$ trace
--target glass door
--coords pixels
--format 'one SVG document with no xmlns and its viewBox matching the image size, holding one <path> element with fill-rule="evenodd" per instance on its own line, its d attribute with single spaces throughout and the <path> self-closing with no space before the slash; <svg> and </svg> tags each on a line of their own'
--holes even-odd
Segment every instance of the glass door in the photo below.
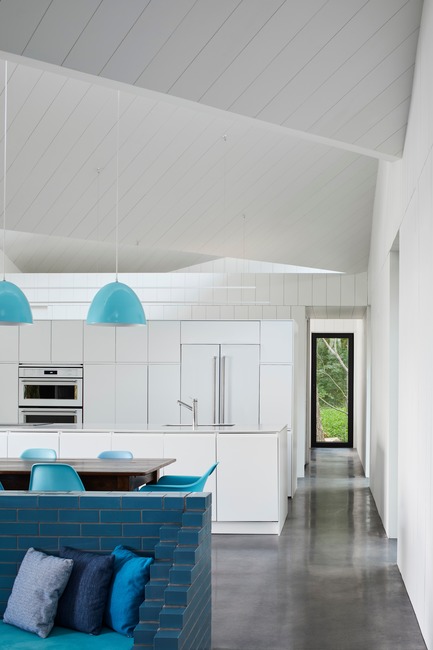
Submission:
<svg viewBox="0 0 433 650">
<path fill-rule="evenodd" d="M 313 333 L 312 338 L 311 408 L 311 447 L 353 447 L 353 334 L 343 334 Z"/>
</svg>

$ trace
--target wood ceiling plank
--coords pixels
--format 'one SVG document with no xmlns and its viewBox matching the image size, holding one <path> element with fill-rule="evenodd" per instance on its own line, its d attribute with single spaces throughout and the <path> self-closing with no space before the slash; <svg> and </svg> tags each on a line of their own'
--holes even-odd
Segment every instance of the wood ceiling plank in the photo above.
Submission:
<svg viewBox="0 0 433 650">
<path fill-rule="evenodd" d="M 193 61 L 235 10 L 241 0 L 221 0 L 217 2 L 196 2 L 166 41 L 162 47 L 145 67 L 136 81 L 137 85 L 166 93 L 192 61 Z"/>
<path fill-rule="evenodd" d="M 26 0 L 3 0 L 0 4 L 0 41 L 2 50 L 22 54 L 37 27 L 42 17 L 51 4 L 51 0 L 42 0 L 30 3 Z"/>
<path fill-rule="evenodd" d="M 325 47 L 328 42 L 350 21 L 354 14 L 366 4 L 366 0 L 350 0 L 338 4 L 338 11 L 327 11 L 328 4 L 324 5 L 321 11 L 315 14 L 303 28 L 290 40 L 286 40 L 283 48 L 273 59 L 266 68 L 238 97 L 228 108 L 239 113 L 256 117 L 260 117 L 264 108 L 272 98 L 276 96 L 291 78 Z"/>
<path fill-rule="evenodd" d="M 25 192 L 16 192 L 18 203 L 11 203 L 21 216 L 15 226 L 25 229 L 31 222 L 34 227 L 38 225 L 42 215 L 46 216 L 52 203 L 46 201 L 46 196 L 56 196 L 75 172 L 80 159 L 76 157 L 80 142 L 85 141 L 86 156 L 92 140 L 87 131 L 90 123 L 95 122 L 92 134 L 94 138 L 103 124 L 100 114 L 106 102 L 107 94 L 106 89 L 98 89 L 82 82 L 69 80 L 50 107 L 32 135 L 33 142 L 31 146 L 32 156 L 26 156 L 26 162 L 22 161 L 20 167 L 27 173 L 22 173 L 20 181 L 25 186 Z M 49 227 L 53 230 L 61 214 L 57 212 Z M 71 162 L 69 169 L 65 169 L 65 162 L 68 158 Z M 35 221 L 35 214 L 40 218 Z"/>
<path fill-rule="evenodd" d="M 24 56 L 54 64 L 61 65 L 100 4 L 100 0 L 75 0 L 71 2 L 65 2 L 61 0 L 52 0 L 33 34 L 22 52 Z"/>
<path fill-rule="evenodd" d="M 258 116 L 268 121 L 282 124 L 298 129 L 296 118 L 297 111 L 302 111 L 306 104 L 311 104 L 311 110 L 315 111 L 318 118 L 322 109 L 322 103 L 314 98 L 319 96 L 321 88 L 328 85 L 329 80 L 335 76 L 339 80 L 333 85 L 335 101 L 347 92 L 356 79 L 366 74 L 404 39 L 419 24 L 416 15 L 404 0 L 396 2 L 389 0 L 375 4 L 369 2 L 358 11 L 344 28 L 337 33 L 310 61 L 291 78 L 287 78 L 287 83 Z M 400 11 L 402 5 L 407 5 Z"/>
<path fill-rule="evenodd" d="M 231 64 L 283 4 L 283 0 L 269 0 L 265 3 L 261 0 L 249 0 L 238 5 L 230 16 L 215 33 L 202 50 L 181 73 L 167 91 L 176 96 L 198 101 L 214 83 L 218 79 L 224 74 Z"/>
<path fill-rule="evenodd" d="M 147 3 L 144 11 L 137 20 L 123 40 L 113 51 L 99 73 L 108 78 L 121 80 L 127 83 L 142 85 L 136 82 L 143 71 L 155 57 L 194 5 L 196 0 L 158 0 L 158 2 Z"/>
<path fill-rule="evenodd" d="M 322 88 L 322 92 L 316 97 L 321 108 L 321 116 L 316 120 L 317 112 L 313 104 L 304 107 L 296 119 L 297 128 L 310 131 L 320 135 L 331 134 L 338 130 L 339 125 L 348 121 L 348 116 L 356 114 L 363 110 L 369 103 L 377 98 L 379 102 L 383 101 L 387 98 L 382 93 L 383 89 L 399 78 L 402 73 L 406 72 L 408 60 L 413 60 L 417 44 L 418 35 L 416 30 L 369 72 L 364 76 L 354 73 L 354 82 L 350 82 L 350 89 L 343 95 L 339 92 L 340 99 L 336 100 L 336 90 L 341 87 L 338 75 Z M 407 90 L 402 90 L 403 98 L 406 98 L 411 88 L 409 81 L 406 77 Z M 295 118 L 292 115 L 291 124 Z"/>
<path fill-rule="evenodd" d="M 118 0 L 104 0 L 99 5 L 68 53 L 63 62 L 66 67 L 87 72 L 91 74 L 98 75 L 116 50 L 122 43 L 136 23 L 139 18 L 145 11 L 150 0 L 128 0 L 128 2 L 118 2 Z"/>
<path fill-rule="evenodd" d="M 201 98 L 203 103 L 227 110 L 232 107 L 241 94 L 251 86 L 259 75 L 264 74 L 269 66 L 287 44 L 292 41 L 311 19 L 327 3 L 323 0 L 311 0 L 307 2 L 285 2 L 257 34 L 255 38 L 243 49 L 222 76 L 217 79 Z"/>
</svg>

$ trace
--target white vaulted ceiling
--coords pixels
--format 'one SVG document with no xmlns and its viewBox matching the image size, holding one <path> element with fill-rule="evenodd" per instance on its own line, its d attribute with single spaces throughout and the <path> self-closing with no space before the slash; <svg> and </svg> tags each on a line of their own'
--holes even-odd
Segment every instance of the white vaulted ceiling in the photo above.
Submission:
<svg viewBox="0 0 433 650">
<path fill-rule="evenodd" d="M 23 271 L 113 271 L 114 261 L 117 92 L 120 88 L 119 211 L 120 271 L 170 271 L 226 256 L 348 272 L 365 271 L 368 261 L 372 212 L 378 160 L 396 160 L 402 153 L 409 107 L 422 0 L 73 0 L 0 0 L 0 57 L 9 59 L 9 91 L 7 198 L 7 256 Z"/>
</svg>

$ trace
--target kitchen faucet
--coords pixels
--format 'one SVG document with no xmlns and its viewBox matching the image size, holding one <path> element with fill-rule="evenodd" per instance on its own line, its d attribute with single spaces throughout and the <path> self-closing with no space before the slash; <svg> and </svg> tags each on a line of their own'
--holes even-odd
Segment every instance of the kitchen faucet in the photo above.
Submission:
<svg viewBox="0 0 433 650">
<path fill-rule="evenodd" d="M 177 400 L 178 404 L 186 408 L 192 412 L 192 426 L 193 430 L 195 429 L 198 424 L 198 400 L 195 398 L 193 398 L 192 402 L 192 406 L 180 400 Z"/>
</svg>

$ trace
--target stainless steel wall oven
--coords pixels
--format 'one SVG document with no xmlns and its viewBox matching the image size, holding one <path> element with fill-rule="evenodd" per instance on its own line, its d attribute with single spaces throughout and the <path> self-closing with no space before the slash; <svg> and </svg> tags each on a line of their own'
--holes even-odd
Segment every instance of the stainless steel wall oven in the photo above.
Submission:
<svg viewBox="0 0 433 650">
<path fill-rule="evenodd" d="M 83 366 L 19 366 L 19 423 L 82 423 L 83 393 Z"/>
</svg>

